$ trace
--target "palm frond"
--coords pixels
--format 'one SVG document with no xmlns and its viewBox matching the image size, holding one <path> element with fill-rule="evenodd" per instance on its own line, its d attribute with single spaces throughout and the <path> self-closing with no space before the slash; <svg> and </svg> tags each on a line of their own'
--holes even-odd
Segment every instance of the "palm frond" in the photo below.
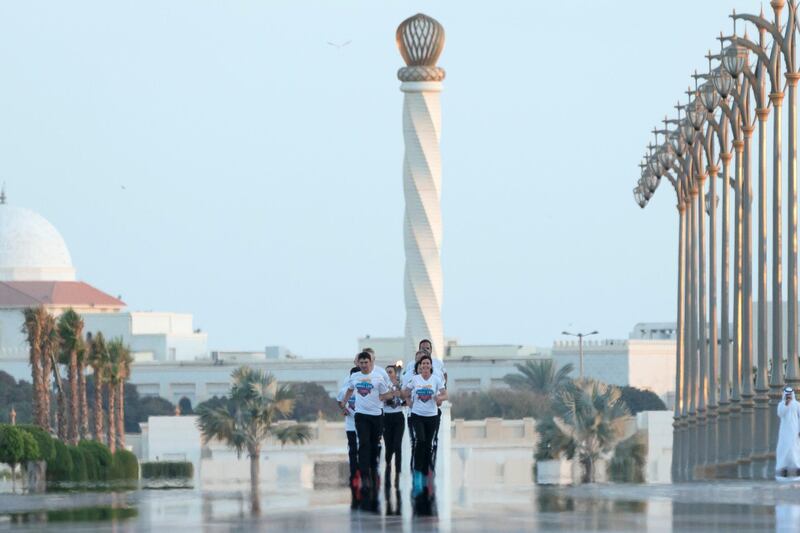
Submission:
<svg viewBox="0 0 800 533">
<path fill-rule="evenodd" d="M 297 444 L 305 443 L 311 439 L 311 428 L 305 424 L 291 424 L 280 427 L 275 427 L 271 429 L 271 434 L 280 442 L 282 446 L 288 443 Z"/>
</svg>

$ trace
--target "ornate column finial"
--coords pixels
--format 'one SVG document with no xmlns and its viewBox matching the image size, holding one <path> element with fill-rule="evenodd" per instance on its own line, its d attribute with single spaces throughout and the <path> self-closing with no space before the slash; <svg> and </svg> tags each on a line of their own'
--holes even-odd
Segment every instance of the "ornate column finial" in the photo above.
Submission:
<svg viewBox="0 0 800 533">
<path fill-rule="evenodd" d="M 445 39 L 444 27 L 436 20 L 426 15 L 419 13 L 401 22 L 397 29 L 396 39 L 399 50 L 407 66 L 399 69 L 398 74 L 399 81 L 442 81 L 445 76 L 445 70 L 435 65 L 444 47 Z"/>
</svg>

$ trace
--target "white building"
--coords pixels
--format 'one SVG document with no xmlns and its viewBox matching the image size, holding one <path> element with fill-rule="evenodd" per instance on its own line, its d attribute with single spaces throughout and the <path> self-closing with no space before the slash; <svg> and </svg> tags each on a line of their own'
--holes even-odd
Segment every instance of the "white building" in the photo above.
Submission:
<svg viewBox="0 0 800 533">
<path fill-rule="evenodd" d="M 225 395 L 230 387 L 230 374 L 241 364 L 270 371 L 282 383 L 317 382 L 333 395 L 353 364 L 353 356 L 341 358 L 268 358 L 262 353 L 216 353 L 218 360 L 163 362 L 140 362 L 134 365 L 131 378 L 142 395 L 158 395 L 176 403 L 183 395 L 195 403 L 217 395 Z M 629 385 L 656 392 L 668 405 L 672 405 L 675 376 L 675 341 L 630 339 L 626 340 L 607 340 L 584 343 L 584 372 L 586 376 L 617 385 Z M 531 360 L 552 359 L 559 368 L 570 362 L 576 367 L 573 375 L 578 376 L 579 356 L 577 342 L 557 342 L 550 350 L 518 345 L 459 345 L 452 341 L 447 348 L 445 362 L 449 380 L 448 387 L 451 393 L 474 392 L 506 387 L 504 376 L 517 372 L 515 365 Z M 376 350 L 377 364 L 382 366 L 395 363 L 402 355 L 403 337 L 389 338 L 359 338 L 359 350 L 369 346 Z"/>
<path fill-rule="evenodd" d="M 30 379 L 27 342 L 22 331 L 22 309 L 42 305 L 57 316 L 70 306 L 83 316 L 87 333 L 102 331 L 107 339 L 119 337 L 130 346 L 134 357 L 131 380 L 143 395 L 159 395 L 175 403 L 185 396 L 194 404 L 217 395 L 225 395 L 230 387 L 230 375 L 236 367 L 245 364 L 271 371 L 280 382 L 317 382 L 333 394 L 352 366 L 354 352 L 335 359 L 298 358 L 282 347 L 268 347 L 262 352 L 207 352 L 207 334 L 194 329 L 191 314 L 126 311 L 124 302 L 76 278 L 67 246 L 58 231 L 41 216 L 29 210 L 5 204 L 0 196 L 0 367 L 18 379 Z M 637 324 L 630 340 L 609 340 L 584 343 L 584 375 L 613 384 L 634 386 L 654 391 L 670 405 L 673 396 L 675 369 L 675 342 L 667 334 L 657 333 L 669 330 L 669 324 Z M 516 371 L 515 366 L 531 359 L 552 358 L 559 367 L 571 362 L 578 368 L 578 346 L 573 342 L 556 342 L 551 349 L 520 345 L 463 345 L 451 338 L 445 344 L 443 352 L 451 393 L 473 392 L 506 386 L 503 377 Z M 368 346 L 375 348 L 378 364 L 384 366 L 414 356 L 405 352 L 404 337 L 365 337 L 358 340 L 358 351 Z"/>
<path fill-rule="evenodd" d="M 78 281 L 67 246 L 57 229 L 39 214 L 27 209 L 6 204 L 5 197 L 0 196 L 0 361 L 3 367 L 12 370 L 22 367 L 26 368 L 29 349 L 22 329 L 23 321 L 22 310 L 29 307 L 43 306 L 52 314 L 57 316 L 70 307 L 83 316 L 86 332 L 102 332 L 107 339 L 121 337 L 130 347 L 136 361 L 176 361 L 207 357 L 207 334 L 193 330 L 191 315 L 159 312 L 126 312 L 124 302 L 82 281 Z M 26 370 L 16 378 L 30 378 L 30 371 Z"/>
</svg>

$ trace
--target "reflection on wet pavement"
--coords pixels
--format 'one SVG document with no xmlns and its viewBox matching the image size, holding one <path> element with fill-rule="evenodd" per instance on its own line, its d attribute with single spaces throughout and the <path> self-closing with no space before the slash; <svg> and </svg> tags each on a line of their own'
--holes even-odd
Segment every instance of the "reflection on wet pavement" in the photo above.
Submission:
<svg viewBox="0 0 800 533">
<path fill-rule="evenodd" d="M 159 490 L 140 490 L 121 493 L 63 493 L 36 495 L 0 494 L 0 530 L 95 531 L 229 531 L 233 530 L 314 531 L 515 531 L 526 530 L 551 531 L 794 531 L 800 528 L 800 486 L 782 485 L 766 482 L 722 482 L 684 485 L 593 485 L 574 487 L 531 487 L 523 490 L 491 489 L 460 491 L 457 499 L 447 502 L 434 500 L 430 516 L 419 516 L 422 509 L 408 515 L 399 514 L 403 506 L 395 494 L 382 503 L 379 513 L 350 511 L 350 490 L 309 490 L 290 488 L 262 495 L 262 516 L 254 517 L 249 514 L 249 495 L 247 491 L 212 492 L 193 489 Z"/>
</svg>

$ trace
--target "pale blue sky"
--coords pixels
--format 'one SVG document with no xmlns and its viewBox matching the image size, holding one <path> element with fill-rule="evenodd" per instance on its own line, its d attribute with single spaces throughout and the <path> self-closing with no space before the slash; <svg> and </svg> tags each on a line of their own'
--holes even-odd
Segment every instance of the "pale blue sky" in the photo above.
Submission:
<svg viewBox="0 0 800 533">
<path fill-rule="evenodd" d="M 401 94 L 395 71 L 403 64 L 394 44 L 394 29 L 404 18 L 422 10 L 444 24 L 448 41 L 439 63 L 447 71 L 442 98 L 444 333 L 467 343 L 551 344 L 565 327 L 599 329 L 604 337 L 625 337 L 636 321 L 674 321 L 677 223 L 674 195 L 666 182 L 645 212 L 634 204 L 631 193 L 650 130 L 681 96 L 720 30 L 730 31 L 729 10 L 758 12 L 758 1 L 664 1 L 483 2 L 449 1 L 297 1 L 225 2 L 172 0 L 165 2 L 5 2 L 0 7 L 0 178 L 6 182 L 11 203 L 37 210 L 59 228 L 69 245 L 80 278 L 126 301 L 132 309 L 191 312 L 215 349 L 258 349 L 279 343 L 304 356 L 351 355 L 359 335 L 399 336 L 404 330 Z M 325 43 L 353 41 L 339 50 Z"/>
</svg>

